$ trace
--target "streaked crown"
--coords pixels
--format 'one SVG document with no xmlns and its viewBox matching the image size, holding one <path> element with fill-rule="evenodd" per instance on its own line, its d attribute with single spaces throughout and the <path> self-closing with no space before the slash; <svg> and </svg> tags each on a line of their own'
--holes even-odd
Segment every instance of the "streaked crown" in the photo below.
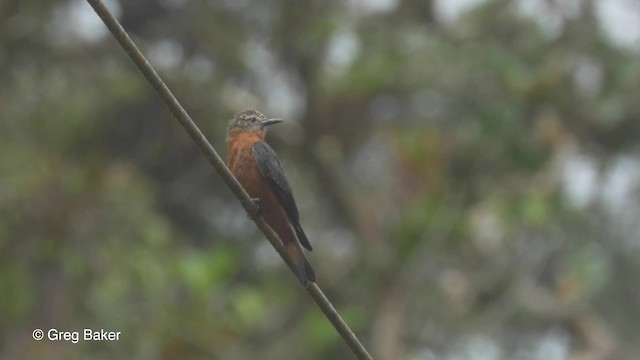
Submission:
<svg viewBox="0 0 640 360">
<path fill-rule="evenodd" d="M 256 110 L 248 110 L 235 114 L 233 118 L 229 122 L 227 129 L 227 133 L 235 129 L 239 129 L 249 131 L 264 131 L 264 126 L 263 122 L 267 119 L 263 114 Z"/>
</svg>

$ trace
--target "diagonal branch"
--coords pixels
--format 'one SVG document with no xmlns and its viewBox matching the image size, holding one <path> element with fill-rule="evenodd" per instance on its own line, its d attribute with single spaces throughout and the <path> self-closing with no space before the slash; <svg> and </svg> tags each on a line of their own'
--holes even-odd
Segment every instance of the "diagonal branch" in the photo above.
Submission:
<svg viewBox="0 0 640 360">
<path fill-rule="evenodd" d="M 120 24 L 100 0 L 87 0 L 118 42 L 123 49 L 129 56 L 186 131 L 200 150 L 253 219 L 259 228 L 286 263 L 292 268 L 281 241 L 274 231 L 270 228 L 259 214 L 256 207 L 246 192 L 232 174 L 223 161 L 178 101 L 137 47 Z M 307 287 L 307 291 L 356 356 L 360 359 L 372 359 L 372 358 L 321 290 L 314 282 Z"/>
</svg>

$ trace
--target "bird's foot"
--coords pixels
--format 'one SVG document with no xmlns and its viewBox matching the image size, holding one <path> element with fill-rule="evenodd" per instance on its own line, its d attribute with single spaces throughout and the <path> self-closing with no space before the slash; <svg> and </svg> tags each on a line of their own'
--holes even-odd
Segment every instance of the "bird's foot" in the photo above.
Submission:
<svg viewBox="0 0 640 360">
<path fill-rule="evenodd" d="M 257 209 L 256 213 L 259 217 L 262 213 L 262 211 L 261 202 L 259 198 L 251 198 L 252 203 L 253 202 Z M 249 219 L 254 220 L 253 216 L 250 214 L 247 215 Z"/>
</svg>

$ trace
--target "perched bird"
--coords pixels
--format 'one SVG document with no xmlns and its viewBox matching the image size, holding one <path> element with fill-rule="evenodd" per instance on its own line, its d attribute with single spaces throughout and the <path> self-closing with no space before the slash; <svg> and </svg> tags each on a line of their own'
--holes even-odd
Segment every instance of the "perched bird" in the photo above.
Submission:
<svg viewBox="0 0 640 360">
<path fill-rule="evenodd" d="M 227 165 L 233 174 L 251 197 L 268 225 L 275 231 L 282 240 L 294 271 L 302 284 L 307 287 L 309 283 L 315 281 L 315 273 L 305 256 L 301 245 L 311 252 L 312 248 L 300 224 L 298 210 L 289 184 L 277 155 L 273 150 L 264 140 L 267 127 L 283 121 L 279 119 L 268 119 L 258 111 L 248 110 L 237 114 L 231 119 L 227 128 Z"/>
</svg>

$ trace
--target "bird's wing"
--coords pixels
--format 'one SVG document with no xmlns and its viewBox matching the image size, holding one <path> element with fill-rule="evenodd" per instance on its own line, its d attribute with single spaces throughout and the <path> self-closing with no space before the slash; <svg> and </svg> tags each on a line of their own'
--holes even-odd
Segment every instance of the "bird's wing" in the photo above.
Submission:
<svg viewBox="0 0 640 360">
<path fill-rule="evenodd" d="M 306 236 L 299 223 L 299 213 L 293 196 L 291 187 L 287 180 L 283 169 L 277 156 L 271 147 L 265 142 L 259 141 L 253 145 L 252 149 L 255 160 L 261 173 L 267 181 L 272 191 L 280 203 L 293 227 L 302 246 L 309 250 L 313 250 Z"/>
</svg>

